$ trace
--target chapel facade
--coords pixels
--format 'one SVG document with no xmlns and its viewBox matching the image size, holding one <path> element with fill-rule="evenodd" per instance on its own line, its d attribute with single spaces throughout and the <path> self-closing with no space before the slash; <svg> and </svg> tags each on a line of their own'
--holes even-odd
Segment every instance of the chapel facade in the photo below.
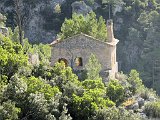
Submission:
<svg viewBox="0 0 160 120">
<path fill-rule="evenodd" d="M 57 62 L 64 61 L 64 62 L 66 66 L 70 66 L 73 70 L 74 71 L 83 71 L 85 68 L 85 66 L 88 62 L 89 58 L 91 54 L 94 54 L 100 63 L 102 67 L 102 69 L 100 73 L 100 76 L 104 79 L 109 77 L 114 79 L 116 74 L 118 71 L 118 63 L 116 59 L 116 47 L 119 40 L 115 39 L 114 37 L 113 28 L 113 24 L 112 20 L 108 20 L 107 23 L 107 42 L 103 42 L 95 38 L 82 33 L 68 38 L 63 40 L 54 40 L 51 44 L 52 48 L 51 63 L 53 65 Z"/>
</svg>

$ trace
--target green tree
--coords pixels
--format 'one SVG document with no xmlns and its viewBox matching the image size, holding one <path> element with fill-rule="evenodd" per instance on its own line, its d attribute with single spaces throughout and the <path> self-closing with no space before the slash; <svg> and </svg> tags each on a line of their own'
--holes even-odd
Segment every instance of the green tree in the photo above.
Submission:
<svg viewBox="0 0 160 120">
<path fill-rule="evenodd" d="M 65 19 L 64 23 L 62 25 L 61 29 L 61 33 L 59 33 L 59 37 L 62 39 L 64 39 L 72 36 L 78 34 L 82 33 L 87 34 L 96 38 L 102 41 L 106 41 L 107 39 L 107 31 L 105 23 L 105 21 L 101 16 L 98 21 L 96 18 L 96 14 L 92 12 L 85 16 L 81 15 L 78 15 L 74 13 L 72 16 L 72 19 Z"/>
<path fill-rule="evenodd" d="M 96 18 L 96 14 L 92 12 L 91 13 L 90 12 L 86 18 L 87 20 L 86 24 L 86 28 L 88 28 L 86 32 L 88 32 L 88 35 L 90 35 L 96 38 L 98 31 L 98 22 Z"/>
<path fill-rule="evenodd" d="M 98 21 L 98 25 L 96 38 L 98 38 L 106 41 L 107 36 L 107 32 L 104 31 L 107 31 L 107 28 L 105 24 L 106 24 L 105 21 L 102 16 L 100 16 Z"/>
<path fill-rule="evenodd" d="M 9 78 L 17 72 L 19 67 L 27 65 L 27 56 L 23 54 L 22 46 L 20 44 L 13 42 L 7 37 L 6 37 L 1 34 L 0 35 L 0 55 L 1 53 L 0 60 L 0 65 L 1 73 L 2 75 L 6 75 Z"/>
<path fill-rule="evenodd" d="M 82 82 L 82 86 L 83 85 L 85 90 L 83 94 L 81 95 L 82 96 L 73 94 L 72 99 L 73 97 L 72 103 L 70 105 L 71 108 L 69 110 L 71 114 L 72 117 L 78 120 L 84 119 L 88 119 L 92 118 L 92 117 L 97 110 L 104 107 L 105 108 L 111 107 L 115 105 L 115 103 L 106 97 L 106 92 L 103 81 L 101 80 L 86 80 Z"/>
<path fill-rule="evenodd" d="M 122 102 L 124 100 L 125 96 L 124 97 L 125 90 L 123 86 L 117 81 L 119 80 L 113 80 L 109 81 L 109 82 L 106 89 L 106 93 L 107 95 L 113 102 L 118 103 Z"/>
<path fill-rule="evenodd" d="M 91 54 L 91 55 L 88 62 L 85 67 L 87 71 L 87 79 L 95 80 L 100 79 L 100 76 L 99 76 L 101 68 L 101 65 L 98 61 L 98 60 L 94 54 Z"/>
<path fill-rule="evenodd" d="M 142 79 L 141 81 L 139 74 L 136 70 L 131 70 L 130 75 L 129 73 L 128 81 L 132 86 L 131 85 L 131 90 L 133 93 L 134 95 L 137 91 L 138 92 L 139 89 L 143 87 L 144 87 L 142 83 Z"/>
<path fill-rule="evenodd" d="M 18 120 L 18 114 L 20 113 L 21 109 L 16 107 L 14 102 L 11 102 L 10 100 L 5 102 L 3 102 L 1 107 L 1 104 L 0 106 L 0 119 L 5 120 Z"/>
<path fill-rule="evenodd" d="M 4 27 L 5 26 L 4 22 L 5 24 L 6 19 L 7 18 L 0 13 L 0 27 Z"/>
<path fill-rule="evenodd" d="M 65 67 L 65 63 L 63 62 L 59 63 L 57 62 L 54 67 L 53 69 L 52 78 L 54 79 L 50 80 L 55 83 L 56 83 L 56 84 L 62 92 L 63 90 L 63 85 L 68 84 L 66 83 L 71 82 L 78 85 L 79 83 L 80 85 L 80 81 L 78 81 L 78 77 L 73 73 L 71 68 L 69 67 Z"/>
</svg>

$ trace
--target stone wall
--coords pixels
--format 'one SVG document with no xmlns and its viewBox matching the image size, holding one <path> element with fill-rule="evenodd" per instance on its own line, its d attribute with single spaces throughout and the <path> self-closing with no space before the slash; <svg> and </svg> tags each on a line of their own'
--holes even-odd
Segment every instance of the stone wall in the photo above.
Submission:
<svg viewBox="0 0 160 120">
<path fill-rule="evenodd" d="M 73 36 L 64 40 L 57 40 L 51 43 L 53 47 L 52 48 L 52 56 L 51 61 L 52 65 L 55 63 L 60 61 L 60 59 L 63 59 L 65 61 L 66 65 L 71 66 L 73 70 L 82 70 L 84 69 L 86 64 L 87 64 L 91 54 L 93 53 L 98 59 L 101 65 L 102 65 L 101 75 L 104 79 L 108 74 L 111 78 L 113 78 L 114 80 L 116 72 L 118 72 L 118 64 L 116 60 L 116 45 L 120 41 L 114 38 L 113 29 L 113 22 L 112 20 L 108 20 L 107 22 L 108 42 L 103 42 L 85 34 L 81 34 Z M 78 58 L 82 59 L 82 62 L 83 66 L 77 66 L 76 58 Z"/>
<path fill-rule="evenodd" d="M 48 43 L 55 39 L 57 32 L 54 27 L 56 17 L 54 17 L 55 10 L 55 6 L 58 4 L 61 5 L 66 0 L 25 0 L 21 6 L 24 9 L 26 13 L 24 25 L 24 29 L 25 37 L 29 39 L 29 41 L 34 42 L 39 42 Z M 14 28 L 15 26 L 13 14 L 14 8 L 13 6 L 14 4 L 12 0 L 0 0 L 0 13 L 6 14 L 7 15 L 8 13 L 7 20 L 7 27 L 9 27 Z"/>
<path fill-rule="evenodd" d="M 75 70 L 80 70 L 84 69 L 85 66 L 88 62 L 89 58 L 92 53 L 97 57 L 102 66 L 102 72 L 104 72 L 110 69 L 111 69 L 111 55 L 110 48 L 111 46 L 106 43 L 99 41 L 89 36 L 82 34 L 80 34 L 64 40 L 54 45 L 53 44 L 52 51 L 52 56 L 51 61 L 52 65 L 57 62 L 60 58 L 64 58 L 68 61 L 68 65 L 72 67 Z M 75 58 L 78 58 L 76 57 L 80 57 L 82 58 L 83 66 L 79 66 L 77 67 L 75 63 Z"/>
</svg>

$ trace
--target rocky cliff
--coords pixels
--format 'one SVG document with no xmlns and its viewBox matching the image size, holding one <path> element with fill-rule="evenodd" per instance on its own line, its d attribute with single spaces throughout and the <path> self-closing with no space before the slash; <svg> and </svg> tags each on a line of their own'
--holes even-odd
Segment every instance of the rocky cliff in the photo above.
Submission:
<svg viewBox="0 0 160 120">
<path fill-rule="evenodd" d="M 56 37 L 56 33 L 59 31 L 61 23 L 62 23 L 60 19 L 64 20 L 63 19 L 59 13 L 56 13 L 56 6 L 59 5 L 59 6 L 65 2 L 65 0 L 33 0 L 31 1 L 23 0 L 22 7 L 22 9 L 26 11 L 22 11 L 22 12 L 26 12 L 27 10 L 27 13 L 25 17 L 24 26 L 25 37 L 27 37 L 30 41 L 35 42 L 45 42 L 43 43 L 51 42 Z M 0 13 L 7 15 L 7 26 L 14 28 L 16 23 L 14 20 L 14 2 L 11 0 L 1 0 L 0 3 Z"/>
</svg>

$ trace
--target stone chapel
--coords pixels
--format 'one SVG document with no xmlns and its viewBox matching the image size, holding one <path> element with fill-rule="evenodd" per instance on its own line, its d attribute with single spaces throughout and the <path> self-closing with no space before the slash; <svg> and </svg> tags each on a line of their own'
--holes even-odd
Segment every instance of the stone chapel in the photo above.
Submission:
<svg viewBox="0 0 160 120">
<path fill-rule="evenodd" d="M 114 38 L 113 28 L 113 24 L 112 20 L 108 20 L 107 23 L 107 42 L 103 42 L 95 38 L 88 35 L 82 33 L 65 39 L 63 40 L 54 40 L 50 45 L 52 46 L 51 65 L 54 65 L 54 63 L 62 61 L 64 61 L 64 62 L 66 66 L 70 66 L 73 70 L 74 71 L 83 71 L 85 68 L 85 66 L 87 63 L 91 54 L 93 53 L 96 57 L 100 63 L 102 67 L 102 69 L 100 73 L 100 76 L 105 79 L 106 78 L 112 78 L 114 79 L 116 74 L 118 71 L 118 63 L 116 59 L 116 45 L 120 41 Z"/>
</svg>

